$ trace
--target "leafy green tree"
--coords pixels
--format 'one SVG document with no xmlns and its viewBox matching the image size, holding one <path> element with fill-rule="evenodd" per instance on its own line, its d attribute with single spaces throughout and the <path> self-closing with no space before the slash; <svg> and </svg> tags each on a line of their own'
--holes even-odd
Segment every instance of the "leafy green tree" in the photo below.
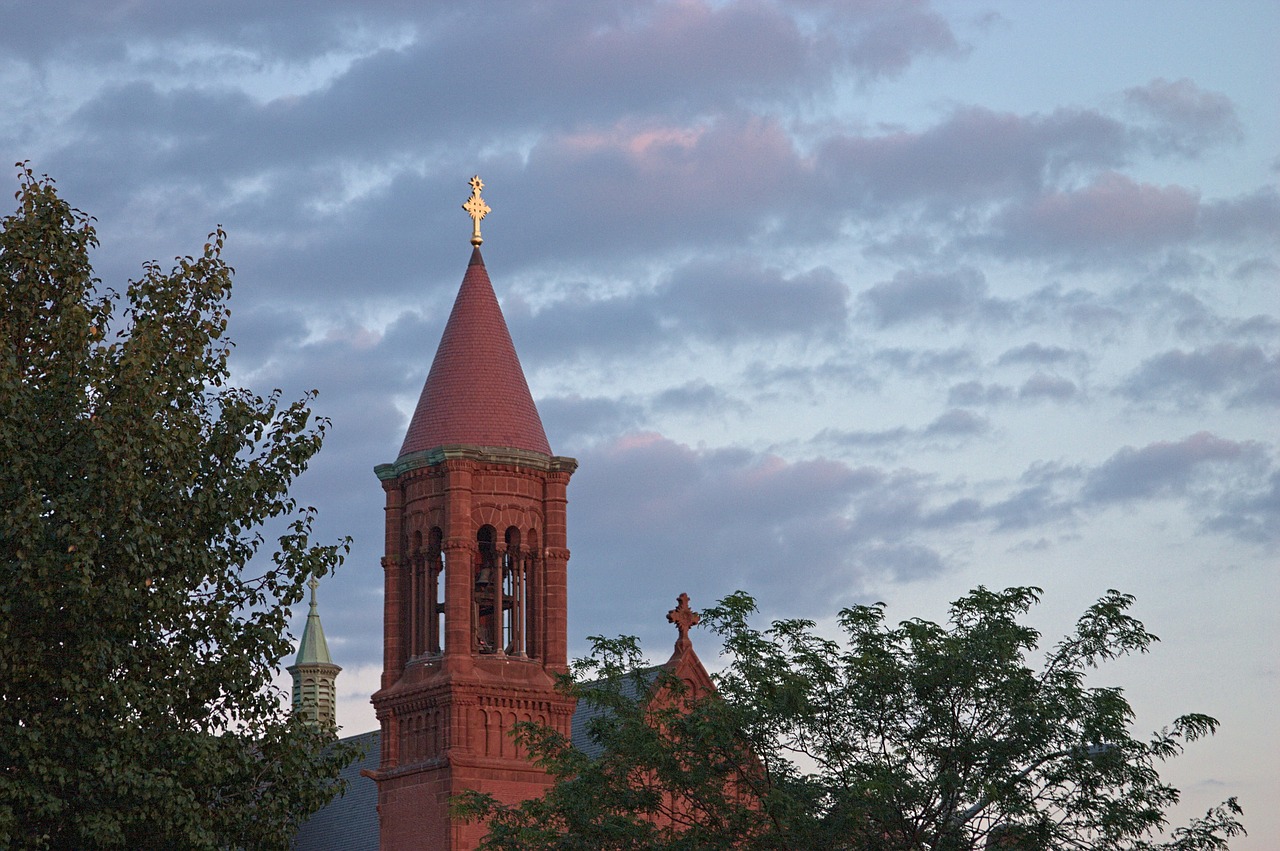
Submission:
<svg viewBox="0 0 1280 851">
<path fill-rule="evenodd" d="M 608 639 L 593 635 L 594 651 L 590 657 L 573 663 L 571 675 L 562 678 L 560 686 L 578 699 L 577 713 L 586 716 L 591 745 L 584 753 L 549 726 L 521 724 L 516 737 L 556 781 L 544 797 L 506 807 L 490 796 L 470 791 L 454 802 L 459 816 L 490 820 L 483 849 L 572 849 L 576 851 L 685 848 L 730 849 L 756 847 L 746 841 L 771 834 L 770 814 L 751 802 L 770 791 L 761 766 L 744 740 L 731 706 L 722 701 L 698 701 L 669 669 L 644 666 L 634 637 Z"/>
<path fill-rule="evenodd" d="M 918 620 L 887 625 L 883 605 L 851 607 L 839 613 L 840 641 L 821 635 L 810 620 L 781 620 L 762 630 L 750 626 L 756 602 L 739 592 L 702 614 L 702 621 L 723 639 L 727 667 L 715 678 L 719 692 L 702 700 L 690 700 L 662 669 L 642 669 L 634 639 L 595 640 L 595 650 L 563 684 L 590 717 L 588 754 L 547 730 L 527 725 L 518 734 L 555 780 L 545 798 L 510 806 L 476 793 L 458 800 L 460 813 L 489 820 L 488 849 L 793 848 L 967 851 L 974 849 L 1115 849 L 1189 851 L 1226 848 L 1229 837 L 1244 833 L 1234 798 L 1186 826 L 1169 832 L 1166 813 L 1180 795 L 1157 774 L 1160 763 L 1181 753 L 1185 743 L 1214 732 L 1217 722 L 1206 715 L 1186 714 L 1145 741 L 1132 735 L 1133 712 L 1119 688 L 1087 686 L 1086 675 L 1104 661 L 1146 650 L 1157 639 L 1128 613 L 1133 598 L 1112 590 L 1088 609 L 1073 632 L 1033 663 L 1041 635 L 1021 621 L 1042 593 L 1037 588 L 976 589 L 952 605 L 947 625 Z"/>
<path fill-rule="evenodd" d="M 347 543 L 320 547 L 309 540 L 312 509 L 297 506 L 287 489 L 320 447 L 326 423 L 312 419 L 306 400 L 282 405 L 276 393 L 264 398 L 229 383 L 226 329 L 232 270 L 221 258 L 224 236 L 219 228 L 199 256 L 181 258 L 169 272 L 150 262 L 122 298 L 94 278 L 88 255 L 97 242 L 91 219 L 59 198 L 52 182 L 19 163 L 18 207 L 0 228 L 0 847 L 203 848 L 286 848 L 298 822 L 333 796 L 338 768 L 352 755 L 331 746 L 332 732 L 312 730 L 290 718 L 270 680 L 291 647 L 287 632 L 288 608 L 302 599 L 304 581 L 340 564 Z M 257 571 L 255 559 L 268 523 L 284 530 L 277 552 Z"/>
</svg>

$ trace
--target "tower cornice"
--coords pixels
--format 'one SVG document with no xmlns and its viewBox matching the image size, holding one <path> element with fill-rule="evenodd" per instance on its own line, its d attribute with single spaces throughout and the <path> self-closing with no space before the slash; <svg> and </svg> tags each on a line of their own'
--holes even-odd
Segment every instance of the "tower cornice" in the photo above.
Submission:
<svg viewBox="0 0 1280 851">
<path fill-rule="evenodd" d="M 552 456 L 530 451 L 505 447 L 480 446 L 464 444 L 454 444 L 405 454 L 392 463 L 375 465 L 374 472 L 380 480 L 386 482 L 396 479 L 413 470 L 436 466 L 449 461 L 461 460 L 528 468 L 542 472 L 573 474 L 579 464 L 576 459 L 564 456 Z"/>
</svg>

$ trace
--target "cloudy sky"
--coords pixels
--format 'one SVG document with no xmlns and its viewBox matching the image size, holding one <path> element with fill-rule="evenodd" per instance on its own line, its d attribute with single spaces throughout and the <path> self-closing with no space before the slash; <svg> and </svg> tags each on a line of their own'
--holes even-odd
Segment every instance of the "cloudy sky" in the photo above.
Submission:
<svg viewBox="0 0 1280 851">
<path fill-rule="evenodd" d="M 349 733 L 375 726 L 367 701 L 380 665 L 382 493 L 371 468 L 394 459 L 468 258 L 467 178 L 486 180 L 485 257 L 555 452 L 581 460 L 570 490 L 571 647 L 581 653 L 589 633 L 637 633 L 660 661 L 676 636 L 663 617 L 683 590 L 699 605 L 742 587 L 770 614 L 828 620 L 842 604 L 887 600 L 893 618 L 944 616 L 946 603 L 976 585 L 1037 584 L 1047 593 L 1035 620 L 1053 640 L 1107 587 L 1137 594 L 1137 614 L 1164 640 L 1150 656 L 1102 670 L 1098 683 L 1125 685 L 1147 731 L 1191 709 L 1217 715 L 1224 729 L 1169 771 L 1195 810 L 1238 793 L 1253 834 L 1240 848 L 1280 846 L 1277 704 L 1277 552 L 1280 541 L 1280 213 L 1279 6 L 1273 2 L 911 2 L 907 0 L 631 0 L 627 2 L 349 3 L 0 0 L 0 155 L 56 177 L 64 196 L 99 219 L 98 273 L 118 288 L 146 261 L 197 251 L 215 224 L 229 230 L 236 377 L 256 389 L 318 390 L 332 438 L 297 493 L 320 509 L 322 536 L 354 535 L 352 559 L 320 592 Z M 697 646 L 712 665 L 716 646 L 704 635 Z"/>
</svg>

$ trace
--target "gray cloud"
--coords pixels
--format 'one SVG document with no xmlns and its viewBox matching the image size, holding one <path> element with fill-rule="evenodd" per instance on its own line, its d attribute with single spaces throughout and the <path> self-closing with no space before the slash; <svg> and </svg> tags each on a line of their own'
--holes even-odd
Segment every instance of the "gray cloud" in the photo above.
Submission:
<svg viewBox="0 0 1280 851">
<path fill-rule="evenodd" d="M 1273 282 L 1280 281 L 1280 264 L 1270 258 L 1260 257 L 1253 257 L 1239 264 L 1231 273 L 1231 277 L 1238 281 L 1246 281 L 1257 279 Z"/>
<path fill-rule="evenodd" d="M 1083 257 L 1113 253 L 1150 250 L 1189 239 L 1195 234 L 1200 202 L 1196 194 L 1179 186 L 1161 187 L 1137 182 L 1117 172 L 1106 172 L 1083 190 L 1049 190 L 1029 202 L 1012 204 L 1003 212 L 999 226 L 1004 235 L 1002 241 L 1006 249 L 1022 251 L 1037 250 L 1064 252 Z"/>
<path fill-rule="evenodd" d="M 918 57 L 933 54 L 958 54 L 962 50 L 947 20 L 932 10 L 927 2 L 870 3 L 852 4 L 838 0 L 802 0 L 789 5 L 804 13 L 820 8 L 830 16 L 829 23 L 846 33 L 849 45 L 846 54 L 851 65 L 865 77 L 891 76 L 904 70 Z"/>
<path fill-rule="evenodd" d="M 1260 445 L 1229 440 L 1205 432 L 1200 432 L 1176 442 L 1156 442 L 1141 448 L 1125 447 L 1090 472 L 1081 494 L 1086 501 L 1111 502 L 1136 499 L 1146 499 L 1183 494 L 1199 474 L 1240 462 L 1254 463 L 1259 459 Z"/>
<path fill-rule="evenodd" d="M 946 566 L 942 557 L 934 550 L 918 544 L 885 544 L 869 546 L 855 555 L 856 561 L 868 575 L 890 576 L 906 579 L 923 579 L 942 573 Z"/>
<path fill-rule="evenodd" d="M 1033 342 L 1024 345 L 1008 349 L 1000 355 L 997 361 L 997 365 L 1018 364 L 1025 363 L 1048 366 L 1062 364 L 1081 359 L 1083 353 L 1058 346 L 1046 346 Z"/>
<path fill-rule="evenodd" d="M 273 252 L 282 281 L 304 278 L 311 268 L 337 270 L 356 281 L 372 255 L 392 262 L 371 286 L 387 292 L 406 286 L 410 264 L 401 246 L 439 232 L 419 211 L 448 209 L 433 200 L 455 194 L 440 178 L 482 166 L 509 188 L 505 215 L 526 223 L 507 242 L 517 262 L 546 261 L 574 233 L 576 256 L 720 242 L 730 246 L 780 227 L 804 240 L 828 233 L 842 215 L 859 215 L 882 203 L 926 200 L 948 221 L 969 205 L 1001 201 L 1010 209 L 985 243 L 1016 254 L 1079 243 L 1098 208 L 1122 200 L 1049 189 L 1063 174 L 1120 167 L 1136 149 L 1128 127 L 1098 111 L 1071 107 L 1028 117 L 960 106 L 931 128 L 857 136 L 832 131 L 811 156 L 801 156 L 777 94 L 803 82 L 820 88 L 849 67 L 872 77 L 895 72 L 919 55 L 956 52 L 956 43 L 944 21 L 923 3 L 890 3 L 848 10 L 839 3 L 815 14 L 833 25 L 813 29 L 815 10 L 736 3 L 714 5 L 651 3 L 636 7 L 600 4 L 589 14 L 561 5 L 473 10 L 466 16 L 391 7 L 372 14 L 369 25 L 398 46 L 378 49 L 368 32 L 338 37 L 350 13 L 340 5 L 319 12 L 314 37 L 298 39 L 310 61 L 340 53 L 351 56 L 324 86 L 264 101 L 252 97 L 212 71 L 174 87 L 139 78 L 105 81 L 66 125 L 76 136 L 52 157 L 51 166 L 105 199 L 129 184 L 135 196 L 148 189 L 157 225 L 196 199 L 226 225 L 311 235 L 296 251 Z M 187 29 L 233 56 L 248 32 L 278 32 L 288 17 L 246 9 L 243 23 L 221 27 L 187 21 Z M 1206 231 L 1229 233 L 1234 217 L 1275 221 L 1266 199 L 1207 207 Z M 500 59 L 477 68 L 467 53 L 468 32 L 484 30 L 488 54 Z M 1169 229 L 1159 220 L 1117 247 L 1141 247 Z M 1185 189 L 1163 187 L 1138 202 L 1148 214 Z M 965 217 L 979 239 L 990 225 L 976 207 Z M 79 37 L 110 40 L 114 25 L 86 28 Z M 487 143 L 485 139 L 526 138 L 522 152 Z M 470 101 L 475 90 L 486 91 L 485 114 L 477 117 Z M 143 30 L 163 39 L 174 21 Z M 1149 87 L 1132 98 L 1157 103 L 1157 91 Z M 479 164 L 459 151 L 488 148 Z M 131 202 L 117 197 L 101 211 Z"/>
<path fill-rule="evenodd" d="M 580 578 L 585 617 L 598 621 L 629 617 L 607 602 L 614 596 L 609 590 L 618 576 L 641 575 L 654 587 L 683 588 L 698 599 L 714 599 L 741 586 L 761 595 L 796 592 L 795 571 L 802 570 L 812 594 L 847 598 L 857 593 L 866 581 L 865 569 L 848 555 L 862 546 L 846 513 L 849 503 L 886 487 L 887 474 L 872 468 L 855 469 L 834 461 L 793 462 L 734 449 L 698 451 L 654 435 L 632 435 L 582 454 L 582 467 L 574 482 L 575 572 Z M 616 623 L 619 631 L 634 627 L 629 623 Z"/>
<path fill-rule="evenodd" d="M 1225 95 L 1200 89 L 1192 80 L 1185 78 L 1173 81 L 1158 77 L 1144 86 L 1132 87 L 1123 92 L 1127 104 L 1157 121 L 1159 125 L 1151 130 L 1151 143 L 1157 151 L 1195 156 L 1216 143 L 1240 141 L 1243 135 L 1233 102 Z"/>
<path fill-rule="evenodd" d="M 543 134 L 528 156 L 526 165 L 510 179 L 528 188 L 513 204 L 511 215 L 534 226 L 520 237 L 530 254 L 564 234 L 589 237 L 574 252 L 638 252 L 655 246 L 700 248 L 717 245 L 736 245 L 760 235 L 773 219 L 788 216 L 800 202 L 807 182 L 795 143 L 777 118 L 733 112 L 685 121 L 631 118 Z M 572 193 L 558 190 L 567 184 L 576 187 Z"/>
<path fill-rule="evenodd" d="M 1044 495 L 1080 480 L 1058 468 L 1028 471 L 1022 492 L 1003 504 L 986 505 L 976 495 L 949 495 L 955 487 L 911 471 L 852 466 L 833 460 L 792 461 L 740 449 L 693 449 L 655 434 L 632 434 L 585 450 L 574 485 L 575 575 L 579 577 L 579 595 L 591 618 L 609 618 L 620 631 L 639 627 L 609 605 L 612 576 L 641 575 L 657 587 L 681 587 L 700 599 L 714 598 L 736 587 L 746 587 L 765 598 L 785 598 L 804 612 L 820 601 L 855 599 L 871 581 L 907 581 L 935 574 L 951 565 L 927 535 L 946 534 L 982 521 L 994 521 L 1000 529 L 1055 522 L 1071 515 L 1066 499 Z M 964 412 L 949 412 L 922 432 L 952 436 L 986 428 L 983 421 Z M 1036 506 L 1028 495 L 1034 487 L 1042 490 Z M 803 572 L 805 583 L 796 584 L 796 570 Z"/>
<path fill-rule="evenodd" d="M 124 2 L 85 0 L 49 0 L 41 6 L 46 13 L 15 16 L 0 37 L 0 44 L 28 62 L 46 61 L 48 57 L 87 54 L 100 61 L 123 61 L 128 43 L 152 40 L 171 44 L 239 46 L 241 62 L 261 61 L 265 55 L 291 60 L 323 55 L 360 41 L 371 27 L 375 28 L 412 7 L 401 3 L 384 3 L 366 10 L 357 19 L 350 3 L 319 0 L 311 5 L 305 23 L 286 7 L 243 0 L 228 0 L 220 5 L 221 14 L 211 15 L 192 7 L 155 0 Z M 160 56 L 149 61 L 161 65 L 201 61 L 197 59 Z M 217 56 L 223 62 L 233 57 Z"/>
<path fill-rule="evenodd" d="M 995 405 L 1017 400 L 1027 402 L 1046 400 L 1062 402 L 1078 398 L 1082 392 L 1076 383 L 1063 377 L 1037 371 L 1025 380 L 1016 392 L 1010 386 L 996 383 L 986 384 L 975 380 L 958 383 L 949 387 L 947 399 L 950 405 Z"/>
<path fill-rule="evenodd" d="M 1218 505 L 1220 511 L 1206 520 L 1204 527 L 1209 530 L 1229 534 L 1243 540 L 1266 545 L 1280 544 L 1280 470 L 1271 473 L 1261 488 L 1250 491 L 1228 492 Z"/>
<path fill-rule="evenodd" d="M 747 410 L 747 406 L 727 394 L 717 387 L 703 380 L 696 380 L 660 392 L 653 397 L 650 404 L 654 410 L 665 412 L 706 417 L 719 417 L 730 411 L 741 413 Z"/>
<path fill-rule="evenodd" d="M 964 409 L 951 409 L 942 414 L 928 425 L 923 432 L 925 436 L 952 436 L 956 437 L 981 435 L 989 431 L 991 427 L 990 421 L 986 418 Z"/>
<path fill-rule="evenodd" d="M 1280 405 L 1280 353 L 1269 353 L 1259 346 L 1221 343 L 1210 347 L 1192 350 L 1170 350 L 1147 359 L 1121 384 L 1121 392 L 1129 398 L 1139 401 L 1170 401 L 1187 406 L 1201 405 L 1209 396 L 1223 396 L 1231 405 Z"/>
<path fill-rule="evenodd" d="M 1265 245 L 1268 240 L 1272 245 L 1280 236 L 1280 193 L 1273 187 L 1266 187 L 1234 198 L 1215 201 L 1205 205 L 1201 214 L 1201 227 L 1206 236 L 1215 239 L 1234 243 L 1257 241 Z"/>
<path fill-rule="evenodd" d="M 985 384 L 975 380 L 954 384 L 949 390 L 947 400 L 949 405 L 987 405 L 996 404 L 1008 401 L 1014 397 L 1012 389 L 1006 386 L 997 384 Z"/>
<path fill-rule="evenodd" d="M 501 215 L 525 225 L 505 232 L 512 269 L 553 261 L 570 248 L 579 259 L 741 244 L 780 231 L 809 242 L 834 233 L 842 218 L 925 203 L 926 221 L 964 224 L 950 238 L 1013 256 L 1076 251 L 1087 244 L 1094 259 L 1113 259 L 1184 237 L 1187 215 L 1211 238 L 1238 239 L 1240 233 L 1274 234 L 1280 218 L 1274 192 L 1204 203 L 1182 186 L 1143 186 L 1106 171 L 1122 167 L 1142 149 L 1136 128 L 1097 110 L 1073 107 L 1024 116 L 972 106 L 957 106 L 932 126 L 858 134 L 836 126 L 799 146 L 787 93 L 802 85 L 819 94 L 842 73 L 872 79 L 896 73 L 920 56 L 961 54 L 945 19 L 923 3 L 758 5 L 757 4 L 593 4 L 589 13 L 565 3 L 477 9 L 464 14 L 400 5 L 358 10 L 341 3 L 318 6 L 304 28 L 283 12 L 242 5 L 238 19 L 216 22 L 142 2 L 107 15 L 86 4 L 66 4 L 64 43 L 79 45 L 81 61 L 103 65 L 102 82 L 57 132 L 71 136 L 43 163 L 88 191 L 86 203 L 106 218 L 118 213 L 157 235 L 192 214 L 267 237 L 246 253 L 281 290 L 302 291 L 311 280 L 338 279 L 351 291 L 409 292 L 420 256 L 404 247 L 442 248 L 458 175 L 481 167 L 506 189 Z M 1189 135 L 1229 124 L 1230 104 L 1184 80 L 1129 89 L 1126 100 L 1145 117 Z M 266 99 L 247 93 L 264 62 L 256 45 L 277 44 L 280 79 L 332 64 L 324 83 Z M 119 74 L 127 32 L 133 52 L 181 35 L 195 67 Z M 484 30 L 490 63 L 470 62 L 470 33 Z M 1058 184 L 1100 171 L 1090 187 L 1068 191 Z M 474 91 L 486 92 L 482 115 L 474 109 Z"/>
<path fill-rule="evenodd" d="M 848 447 L 878 447 L 899 445 L 915 437 L 918 433 L 902 425 L 891 429 L 875 430 L 856 430 L 824 429 L 815 436 L 815 442 L 832 444 Z"/>
<path fill-rule="evenodd" d="M 988 419 L 965 409 L 949 409 L 922 428 L 914 429 L 902 426 L 876 431 L 858 430 L 824 429 L 814 436 L 814 443 L 847 447 L 886 448 L 900 446 L 922 440 L 968 438 L 983 435 L 990 430 L 991 424 Z"/>
<path fill-rule="evenodd" d="M 49 0 L 48 15 L 17 16 L 0 43 L 31 62 L 53 50 L 89 52 L 108 58 L 118 57 L 130 39 L 166 42 L 176 38 L 213 48 L 221 61 L 259 57 L 259 51 L 269 48 L 271 56 L 303 60 L 348 51 L 370 39 L 370 32 L 406 30 L 420 41 L 459 41 L 469 28 L 486 34 L 509 52 L 560 59 L 552 68 L 567 72 L 584 65 L 612 72 L 613 84 L 637 70 L 660 70 L 660 61 L 675 57 L 697 77 L 717 80 L 759 75 L 764 54 L 776 65 L 804 68 L 812 55 L 870 77 L 895 74 L 921 55 L 955 53 L 958 45 L 945 18 L 918 2 L 879 3 L 854 9 L 843 3 L 782 3 L 765 6 L 749 3 L 598 2 L 585 9 L 572 3 L 543 3 L 531 8 L 508 4 L 500 8 L 478 7 L 462 15 L 451 9 L 395 1 L 371 7 L 345 2 L 312 3 L 304 23 L 284 7 L 231 0 L 216 17 L 154 0 L 129 4 Z M 556 57 L 557 50 L 570 43 L 583 55 Z M 509 40 L 516 31 L 530 34 L 528 46 Z M 828 34 L 839 30 L 841 49 L 836 48 Z M 808 25 L 803 32 L 796 22 L 802 17 Z M 545 43 L 559 31 L 562 38 Z"/>
<path fill-rule="evenodd" d="M 1093 337 L 1108 337 L 1128 327 L 1134 319 L 1129 304 L 1117 304 L 1116 298 L 1081 288 L 1066 289 L 1059 284 L 1051 284 L 1032 293 L 1023 300 L 1022 318 L 1026 321 L 1046 323 L 1063 323 L 1073 331 Z"/>
<path fill-rule="evenodd" d="M 899 131 L 873 136 L 834 136 L 819 150 L 819 166 L 826 183 L 848 193 L 852 187 L 879 202 L 920 200 L 940 202 L 946 210 L 959 203 L 1035 194 L 1050 179 L 1069 168 L 1118 166 L 1125 158 L 1127 145 L 1123 124 L 1094 111 L 1062 109 L 1049 116 L 1022 116 L 975 107 L 959 108 L 934 127 L 918 132 Z"/>
<path fill-rule="evenodd" d="M 1094 345 L 1138 329 L 1161 329 L 1192 340 L 1223 338 L 1275 342 L 1280 325 L 1274 317 L 1262 314 L 1238 318 L 1205 301 L 1193 289 L 1165 282 L 1170 272 L 1163 268 L 1152 271 L 1150 279 L 1133 285 L 1116 287 L 1109 290 L 1065 289 L 1056 284 L 1040 289 L 1013 303 L 1013 311 L 1019 322 L 1055 329 L 1063 326 L 1092 340 Z M 1091 350 L 1079 349 L 1079 367 L 1088 367 L 1094 359 Z M 1191 278 L 1200 281 L 1200 272 Z"/>
<path fill-rule="evenodd" d="M 740 263 L 695 263 L 677 270 L 654 297 L 681 323 L 692 329 L 703 330 L 713 338 L 734 338 L 785 333 L 829 333 L 841 330 L 846 322 L 848 289 L 829 269 L 819 269 L 789 277 L 776 270 Z"/>
<path fill-rule="evenodd" d="M 844 354 L 837 354 L 814 364 L 756 359 L 747 362 L 740 372 L 750 383 L 756 401 L 775 401 L 780 399 L 807 404 L 819 404 L 834 392 L 842 394 L 875 390 L 881 386 L 881 382 L 861 359 L 851 358 Z"/>
<path fill-rule="evenodd" d="M 1045 526 L 1074 516 L 1071 504 L 1059 498 L 1048 486 L 1042 484 L 1022 488 L 1006 499 L 997 502 L 987 508 L 985 515 L 995 521 L 997 529 L 1004 531 L 1017 531 Z"/>
<path fill-rule="evenodd" d="M 632 353 L 641 348 L 665 345 L 672 335 L 663 326 L 652 299 L 630 294 L 587 300 L 572 298 L 556 302 L 533 313 L 523 310 L 507 310 L 506 315 L 513 337 L 521 339 L 519 351 L 532 363 L 545 363 L 577 357 L 587 352 L 612 357 Z"/>
<path fill-rule="evenodd" d="M 630 401 L 606 396 L 586 397 L 572 395 L 543 398 L 536 403 L 553 450 L 563 452 L 578 451 L 577 447 L 591 444 L 594 440 L 611 438 L 634 428 L 644 420 L 642 406 Z"/>
<path fill-rule="evenodd" d="M 1050 399 L 1056 401 L 1065 401 L 1076 397 L 1080 391 L 1076 384 L 1068 379 L 1053 375 L 1037 372 L 1025 381 L 1018 391 L 1018 398 L 1023 399 Z"/>
<path fill-rule="evenodd" d="M 514 335 L 529 341 L 527 349 L 537 359 L 560 359 L 586 353 L 616 355 L 653 350 L 667 342 L 696 338 L 725 343 L 743 342 L 753 344 L 761 340 L 794 336 L 832 336 L 842 330 L 846 320 L 847 288 L 825 268 L 790 276 L 745 260 L 726 262 L 699 261 L 677 268 L 653 291 L 591 298 L 575 293 L 541 307 L 535 313 L 524 303 L 513 303 L 506 313 Z"/>
<path fill-rule="evenodd" d="M 971 372 L 977 365 L 977 359 L 973 352 L 967 348 L 931 349 L 916 350 L 899 347 L 891 347 L 874 352 L 875 361 L 887 364 L 897 371 L 918 376 L 943 376 Z"/>
<path fill-rule="evenodd" d="M 971 319 L 999 318 L 1006 315 L 1006 305 L 987 296 L 987 284 L 981 272 L 970 267 L 942 273 L 905 271 L 897 272 L 892 280 L 876 284 L 859 295 L 859 300 L 876 324 L 881 327 L 922 320 L 937 320 L 948 324 Z"/>
</svg>

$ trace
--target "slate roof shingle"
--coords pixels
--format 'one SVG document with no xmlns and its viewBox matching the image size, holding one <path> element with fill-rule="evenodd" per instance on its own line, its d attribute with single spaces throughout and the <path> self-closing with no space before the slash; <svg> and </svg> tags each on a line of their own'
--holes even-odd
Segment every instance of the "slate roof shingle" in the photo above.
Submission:
<svg viewBox="0 0 1280 851">
<path fill-rule="evenodd" d="M 462 445 L 509 448 L 551 455 L 550 446 L 478 247 L 473 253 L 398 457 L 443 446 Z"/>
</svg>

